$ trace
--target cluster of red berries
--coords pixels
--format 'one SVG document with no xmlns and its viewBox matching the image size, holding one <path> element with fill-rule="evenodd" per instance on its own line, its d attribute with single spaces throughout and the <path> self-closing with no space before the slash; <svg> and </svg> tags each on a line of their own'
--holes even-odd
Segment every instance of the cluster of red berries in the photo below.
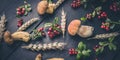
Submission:
<svg viewBox="0 0 120 60">
<path fill-rule="evenodd" d="M 89 12 L 86 16 L 86 18 L 90 20 L 91 18 L 92 20 L 92 14 L 90 13 Z"/>
<path fill-rule="evenodd" d="M 23 7 L 18 7 L 17 9 L 17 13 L 16 11 L 17 15 L 19 15 L 20 16 L 25 14 L 25 8 L 24 7 L 22 8 Z"/>
<path fill-rule="evenodd" d="M 116 11 L 120 11 L 120 6 L 118 6 L 117 2 L 115 2 L 111 5 L 110 6 L 109 8 L 113 11 L 116 12 Z"/>
<path fill-rule="evenodd" d="M 98 19 L 105 18 L 107 18 L 107 13 L 105 12 L 100 12 L 99 16 L 98 14 Z"/>
<path fill-rule="evenodd" d="M 107 23 L 102 22 L 101 28 L 105 29 L 107 32 L 110 28 L 108 27 L 110 27 L 110 23 L 106 22 Z"/>
<path fill-rule="evenodd" d="M 17 26 L 20 27 L 21 27 L 23 23 L 23 19 L 19 19 L 17 22 Z"/>
<path fill-rule="evenodd" d="M 80 0 L 73 0 L 72 4 L 71 2 L 71 7 L 76 8 L 80 7 Z"/>
<path fill-rule="evenodd" d="M 54 25 L 48 28 L 48 32 L 47 33 L 50 38 L 54 38 L 55 36 L 60 35 L 61 31 L 61 26 L 57 24 L 54 24 Z"/>
<path fill-rule="evenodd" d="M 43 27 L 36 29 L 39 30 L 37 31 L 41 33 L 41 36 L 45 37 L 46 35 L 44 31 L 44 28 Z"/>
<path fill-rule="evenodd" d="M 75 55 L 79 53 L 73 48 L 71 48 L 70 50 L 69 48 L 69 54 L 71 55 Z"/>
</svg>

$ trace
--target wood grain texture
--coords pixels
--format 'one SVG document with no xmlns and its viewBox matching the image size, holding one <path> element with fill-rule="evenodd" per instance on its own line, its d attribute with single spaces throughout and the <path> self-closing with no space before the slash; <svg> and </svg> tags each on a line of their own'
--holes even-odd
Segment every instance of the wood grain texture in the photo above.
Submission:
<svg viewBox="0 0 120 60">
<path fill-rule="evenodd" d="M 98 44 L 98 42 L 97 40 L 93 40 L 87 41 L 87 40 L 82 38 L 77 35 L 73 37 L 68 34 L 68 32 L 66 32 L 64 40 L 62 36 L 63 35 L 56 37 L 56 38 L 52 40 L 48 38 L 41 39 L 34 41 L 30 41 L 29 43 L 17 42 L 12 45 L 8 45 L 5 43 L 4 42 L 0 43 L 0 60 L 34 60 L 36 55 L 39 53 L 42 53 L 43 58 L 41 59 L 45 60 L 49 58 L 58 57 L 65 58 L 65 60 L 76 60 L 76 57 L 74 56 L 70 56 L 68 53 L 68 49 L 71 48 L 76 48 L 78 43 L 78 42 L 82 41 L 87 44 L 87 47 L 91 49 L 96 45 L 94 44 Z M 83 16 L 89 12 L 92 12 L 93 9 L 91 8 L 86 9 L 86 10 L 81 7 L 77 9 L 72 9 L 70 6 L 70 2 L 71 4 L 72 0 L 66 0 L 54 13 L 53 15 L 46 15 L 43 21 L 42 22 L 39 26 L 39 27 L 43 26 L 44 23 L 48 22 L 52 22 L 53 20 L 56 16 L 60 17 L 61 15 L 61 11 L 63 7 L 65 11 L 67 11 L 67 27 L 70 22 L 70 21 L 74 19 L 78 19 Z M 19 6 L 23 4 L 23 0 L 0 0 L 0 15 L 2 15 L 4 11 L 5 13 L 8 21 L 7 25 L 7 29 L 13 33 L 14 32 L 18 29 L 17 26 L 16 9 Z M 43 52 L 41 51 L 37 52 L 33 52 L 28 50 L 23 49 L 19 46 L 24 45 L 31 43 L 35 43 L 37 42 L 42 43 L 55 42 L 53 41 L 64 42 L 68 43 L 68 44 L 65 49 L 66 50 L 60 51 L 47 51 Z M 115 41 L 115 44 L 119 47 L 117 51 L 110 51 L 106 49 L 98 58 L 100 59 L 98 60 L 120 60 L 117 58 L 120 58 L 120 52 L 119 54 L 120 44 L 119 46 L 120 41 L 120 37 L 118 36 Z M 112 2 L 103 3 L 105 4 L 100 4 L 99 1 L 92 0 L 94 1 L 89 2 L 93 4 L 96 6 L 102 5 L 104 9 L 109 15 L 110 18 L 115 21 L 120 20 L 120 14 L 118 13 L 114 13 L 108 10 L 108 5 Z M 44 17 L 39 16 L 36 10 L 37 3 L 41 0 L 28 0 L 28 4 L 29 2 L 32 6 L 33 11 L 28 14 L 28 16 L 24 16 L 21 18 L 23 18 L 25 22 L 32 18 L 37 17 L 42 18 Z M 100 25 L 102 21 L 95 18 L 96 19 L 90 20 L 92 21 L 88 21 L 85 23 L 82 24 L 93 26 L 95 28 L 94 32 L 94 36 L 96 34 L 104 33 L 108 33 L 102 29 L 100 29 Z M 89 57 L 83 60 L 94 60 L 95 56 L 94 52 L 92 52 L 90 57 Z M 119 25 L 113 30 L 108 32 L 120 31 L 120 26 Z M 36 26 L 39 22 L 38 22 L 26 30 L 26 31 L 30 32 L 32 28 Z M 7 57 L 11 52 L 12 51 L 14 52 L 8 57 Z"/>
</svg>

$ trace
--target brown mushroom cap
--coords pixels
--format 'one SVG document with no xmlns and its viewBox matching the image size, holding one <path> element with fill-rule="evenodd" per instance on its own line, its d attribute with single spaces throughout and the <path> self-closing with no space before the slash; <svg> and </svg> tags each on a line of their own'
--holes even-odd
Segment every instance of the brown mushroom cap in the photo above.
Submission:
<svg viewBox="0 0 120 60">
<path fill-rule="evenodd" d="M 42 1 L 38 3 L 37 8 L 37 12 L 41 15 L 43 15 L 45 13 L 48 6 L 48 2 L 46 1 Z"/>
<path fill-rule="evenodd" d="M 68 33 L 73 36 L 77 33 L 78 30 L 80 25 L 81 25 L 81 21 L 77 19 L 73 20 L 72 20 L 69 25 L 68 28 Z"/>
<path fill-rule="evenodd" d="M 13 44 L 14 41 L 13 40 L 11 37 L 11 33 L 8 31 L 7 30 L 4 34 L 4 41 L 9 44 Z"/>
</svg>

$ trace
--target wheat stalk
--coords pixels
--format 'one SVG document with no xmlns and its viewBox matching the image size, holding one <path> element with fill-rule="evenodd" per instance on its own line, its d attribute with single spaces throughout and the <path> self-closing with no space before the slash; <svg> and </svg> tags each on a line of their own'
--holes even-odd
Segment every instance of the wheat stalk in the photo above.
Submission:
<svg viewBox="0 0 120 60">
<path fill-rule="evenodd" d="M 31 25 L 40 19 L 38 18 L 33 18 L 31 19 L 24 24 L 20 27 L 19 27 L 17 31 L 21 31 L 25 30 Z"/>
<path fill-rule="evenodd" d="M 65 34 L 66 21 L 66 14 L 64 10 L 62 8 L 61 17 L 61 28 L 63 36 L 63 39 Z"/>
</svg>

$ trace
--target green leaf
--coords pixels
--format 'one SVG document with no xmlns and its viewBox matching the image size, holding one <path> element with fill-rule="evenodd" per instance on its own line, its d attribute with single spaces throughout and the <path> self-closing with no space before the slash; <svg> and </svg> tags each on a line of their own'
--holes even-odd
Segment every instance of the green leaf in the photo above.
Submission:
<svg viewBox="0 0 120 60">
<path fill-rule="evenodd" d="M 96 13 L 95 10 L 92 14 L 92 17 L 95 17 Z"/>
<path fill-rule="evenodd" d="M 116 50 L 117 49 L 116 45 L 115 45 L 111 43 L 108 45 L 108 46 L 110 50 Z"/>
<path fill-rule="evenodd" d="M 99 45 L 103 46 L 107 44 L 107 42 L 99 42 Z"/>
<path fill-rule="evenodd" d="M 24 14 L 26 17 L 28 14 L 28 12 L 26 10 Z"/>
<path fill-rule="evenodd" d="M 108 45 L 110 51 L 111 49 L 112 51 L 112 49 L 111 45 Z"/>
<path fill-rule="evenodd" d="M 81 51 L 85 49 L 86 49 L 86 45 L 82 42 L 81 41 L 78 45 L 78 49 Z"/>
<path fill-rule="evenodd" d="M 45 23 L 44 26 L 44 28 L 52 26 L 52 23 Z"/>
<path fill-rule="evenodd" d="M 99 7 L 95 8 L 96 13 L 97 12 L 103 9 L 102 8 L 100 5 Z"/>
<path fill-rule="evenodd" d="M 119 23 L 120 21 L 120 20 L 118 21 Z"/>
<path fill-rule="evenodd" d="M 31 4 L 27 4 L 28 9 L 30 6 L 31 8 Z"/>
<path fill-rule="evenodd" d="M 86 9 L 87 8 L 87 4 L 84 4 L 84 8 Z"/>
<path fill-rule="evenodd" d="M 96 52 L 96 56 L 97 55 L 101 53 L 100 51 L 100 48 L 97 48 L 95 52 Z"/>
<path fill-rule="evenodd" d="M 110 23 L 108 22 L 110 22 L 112 21 L 108 18 L 107 17 L 106 22 Z"/>
<path fill-rule="evenodd" d="M 112 24 L 110 27 L 110 29 L 113 29 L 115 26 L 115 24 Z"/>
<path fill-rule="evenodd" d="M 57 24 L 59 19 L 60 18 L 56 17 L 55 18 L 53 22 L 53 24 Z"/>
<path fill-rule="evenodd" d="M 87 52 L 91 52 L 90 48 L 89 50 L 88 48 Z"/>
<path fill-rule="evenodd" d="M 108 38 L 109 42 L 112 42 L 113 41 L 115 37 L 112 37 Z"/>
<path fill-rule="evenodd" d="M 104 47 L 101 47 L 100 52 L 102 53 L 104 49 Z"/>
<path fill-rule="evenodd" d="M 90 52 L 89 54 L 90 51 L 84 50 L 83 49 L 82 54 L 87 57 L 88 56 L 90 56 Z"/>
<path fill-rule="evenodd" d="M 83 21 L 87 20 L 87 18 L 83 17 L 81 17 L 80 20 Z"/>
<path fill-rule="evenodd" d="M 77 54 L 76 59 L 79 60 L 81 59 L 82 54 Z"/>
<path fill-rule="evenodd" d="M 78 51 L 78 53 L 76 57 L 77 60 L 80 60 L 82 55 L 81 51 Z"/>
</svg>

